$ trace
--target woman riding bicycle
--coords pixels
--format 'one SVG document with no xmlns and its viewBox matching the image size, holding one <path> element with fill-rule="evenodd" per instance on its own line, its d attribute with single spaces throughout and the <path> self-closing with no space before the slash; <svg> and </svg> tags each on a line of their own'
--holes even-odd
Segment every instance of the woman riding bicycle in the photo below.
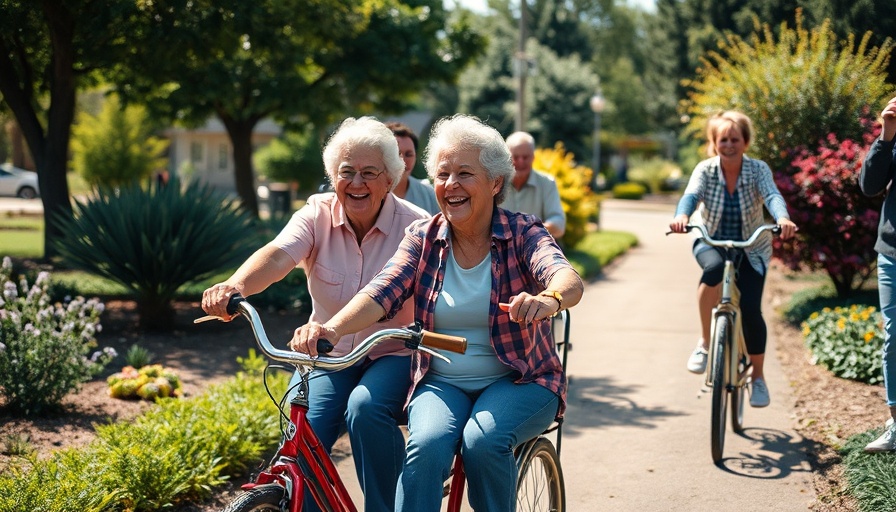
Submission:
<svg viewBox="0 0 896 512">
<path fill-rule="evenodd" d="M 396 510 L 419 512 L 438 511 L 454 454 L 460 449 L 469 485 L 468 499 L 475 510 L 514 511 L 517 470 L 513 449 L 544 430 L 565 411 L 566 379 L 550 333 L 550 316 L 579 302 L 584 285 L 548 231 L 536 217 L 498 208 L 504 188 L 514 174 L 509 153 L 499 132 L 472 116 L 456 115 L 436 122 L 426 152 L 426 167 L 434 185 L 441 212 L 432 219 L 413 223 L 398 251 L 382 271 L 343 310 L 324 323 L 311 322 L 299 329 L 289 345 L 295 350 L 315 355 L 317 338 L 333 340 L 366 327 L 383 318 L 391 318 L 408 299 L 416 299 L 415 316 L 427 330 L 467 337 L 468 347 L 465 356 L 451 355 L 451 365 L 425 354 L 414 353 L 412 367 L 413 382 L 409 392 L 408 452 L 397 491 Z M 509 312 L 502 311 L 498 303 L 509 303 Z"/>
<path fill-rule="evenodd" d="M 754 133 L 750 119 L 740 112 L 726 111 L 710 118 L 707 124 L 708 154 L 710 158 L 699 163 L 695 168 L 683 195 L 678 204 L 670 229 L 678 233 L 684 233 L 691 216 L 701 202 L 700 216 L 713 239 L 743 241 L 764 222 L 763 204 L 781 227 L 781 238 L 793 237 L 798 228 L 789 218 L 785 202 L 774 182 L 771 170 L 765 162 L 744 156 Z M 771 235 L 767 234 L 745 252 L 745 258 L 741 258 L 736 270 L 738 274 L 737 285 L 740 290 L 743 331 L 752 368 L 751 377 L 750 404 L 754 407 L 765 407 L 771 402 L 763 371 L 767 332 L 761 309 L 761 297 L 772 252 Z M 686 364 L 689 371 L 700 374 L 706 371 L 712 310 L 720 299 L 724 255 L 720 249 L 709 246 L 698 239 L 693 246 L 694 257 L 703 270 L 697 292 L 698 306 L 701 323 L 701 338 Z"/>
<path fill-rule="evenodd" d="M 404 170 L 395 136 L 384 124 L 372 118 L 346 119 L 331 137 L 323 151 L 324 166 L 335 191 L 311 196 L 276 238 L 253 254 L 230 278 L 209 288 L 203 293 L 202 307 L 208 314 L 230 319 L 225 309 L 230 296 L 238 292 L 247 297 L 282 279 L 298 265 L 306 271 L 312 303 L 311 321 L 324 322 L 343 307 L 383 266 L 394 253 L 404 236 L 404 229 L 414 221 L 430 217 L 427 213 L 390 193 Z M 309 383 L 311 399 L 307 418 L 329 453 L 346 422 L 359 480 L 365 496 L 365 510 L 387 512 L 394 510 L 394 491 L 405 455 L 405 441 L 399 425 L 409 384 L 410 352 L 397 342 L 379 346 L 362 363 L 340 371 L 317 371 Z M 383 328 L 404 326 L 413 322 L 413 306 L 409 303 L 389 321 L 356 334 L 332 339 L 337 354 L 348 351 L 354 343 Z M 313 499 L 305 499 L 306 507 L 314 507 Z M 297 374 L 289 385 L 291 389 L 299 380 Z"/>
</svg>

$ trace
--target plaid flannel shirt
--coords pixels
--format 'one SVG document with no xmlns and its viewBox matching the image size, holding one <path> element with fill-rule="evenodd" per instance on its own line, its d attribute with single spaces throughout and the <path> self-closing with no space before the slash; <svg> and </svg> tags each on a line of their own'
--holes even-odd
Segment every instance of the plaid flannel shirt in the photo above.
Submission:
<svg viewBox="0 0 896 512">
<path fill-rule="evenodd" d="M 552 340 L 549 320 L 523 326 L 509 320 L 509 315 L 498 310 L 498 302 L 508 302 L 511 297 L 525 291 L 533 295 L 542 292 L 558 270 L 571 266 L 554 240 L 537 217 L 496 208 L 493 213 L 491 242 L 492 286 L 489 316 L 492 344 L 499 360 L 519 373 L 516 383 L 537 383 L 557 394 L 561 401 L 557 416 L 562 418 L 566 405 L 566 377 Z M 403 302 L 413 296 L 415 300 L 415 317 L 427 329 L 433 329 L 436 300 L 441 290 L 450 249 L 449 224 L 441 213 L 430 219 L 416 222 L 407 228 L 405 239 L 394 256 L 377 276 L 362 290 L 385 309 L 387 320 L 399 311 Z M 430 367 L 430 355 L 415 351 L 412 360 L 412 386 L 407 399 Z"/>
<path fill-rule="evenodd" d="M 769 166 L 763 161 L 744 156 L 742 166 L 737 185 L 740 207 L 742 214 L 742 239 L 746 240 L 765 220 L 763 209 L 763 204 L 775 220 L 790 219 L 783 197 L 777 189 Z M 726 182 L 720 164 L 720 158 L 716 156 L 699 163 L 692 173 L 684 193 L 678 204 L 676 216 L 681 214 L 692 215 L 701 202 L 700 216 L 709 233 L 716 233 L 723 214 Z M 764 275 L 772 254 L 772 235 L 766 231 L 752 247 L 746 249 L 746 253 L 753 269 Z"/>
</svg>

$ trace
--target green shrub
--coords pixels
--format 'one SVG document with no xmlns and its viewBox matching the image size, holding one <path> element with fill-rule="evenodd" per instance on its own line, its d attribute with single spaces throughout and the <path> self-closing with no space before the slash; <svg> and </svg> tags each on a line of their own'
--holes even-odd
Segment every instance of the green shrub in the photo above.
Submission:
<svg viewBox="0 0 896 512">
<path fill-rule="evenodd" d="M 99 373 L 116 354 L 110 347 L 87 356 L 97 344 L 95 335 L 101 328 L 99 318 L 105 306 L 96 299 L 87 300 L 77 297 L 66 303 L 52 302 L 48 293 L 49 273 L 41 272 L 31 286 L 24 276 L 15 284 L 11 259 L 6 256 L 0 268 L 0 284 L 3 288 L 0 298 L 0 392 L 7 401 L 6 408 L 13 412 L 28 415 L 47 413 L 55 409 L 66 395 L 78 389 L 80 385 Z"/>
<path fill-rule="evenodd" d="M 125 355 L 125 363 L 134 368 L 140 368 L 149 365 L 154 357 L 154 354 L 147 349 L 136 344 L 129 348 Z"/>
<path fill-rule="evenodd" d="M 648 192 L 643 184 L 632 182 L 618 184 L 613 186 L 612 193 L 614 198 L 621 199 L 631 199 L 636 200 L 641 199 Z"/>
<path fill-rule="evenodd" d="M 30 438 L 28 434 L 13 433 L 6 436 L 3 442 L 3 453 L 15 457 L 26 457 L 34 453 L 35 449 L 30 442 Z"/>
<path fill-rule="evenodd" d="M 97 512 L 109 511 L 118 498 L 117 494 L 99 486 L 97 481 L 106 471 L 103 457 L 88 458 L 83 453 L 73 449 L 56 452 L 49 460 L 38 460 L 34 454 L 13 464 L 0 473 L 0 511 L 5 512 L 38 511 L 45 512 L 70 512 L 74 511 Z"/>
<path fill-rule="evenodd" d="M 628 160 L 629 164 L 628 177 L 631 181 L 649 185 L 646 189 L 654 191 L 670 191 L 678 188 L 671 184 L 680 182 L 682 174 L 681 169 L 673 162 L 656 157 L 646 158 L 639 155 L 631 155 Z"/>
<path fill-rule="evenodd" d="M 55 219 L 65 236 L 55 240 L 58 251 L 66 263 L 118 283 L 134 293 L 137 301 L 141 327 L 168 331 L 173 325 L 173 311 L 171 302 L 180 287 L 241 263 L 251 252 L 257 241 L 250 215 L 209 187 L 193 182 L 183 187 L 175 178 L 168 185 L 144 190 L 136 183 L 118 189 L 100 188 L 95 197 L 85 202 L 75 201 L 74 215 L 70 218 L 59 216 Z"/>
<path fill-rule="evenodd" d="M 789 169 L 794 150 L 801 147 L 815 147 L 832 132 L 840 139 L 860 140 L 867 130 L 861 120 L 877 113 L 893 94 L 893 86 L 887 83 L 887 66 L 894 43 L 889 38 L 879 47 L 871 46 L 871 31 L 859 37 L 851 33 L 845 41 L 838 38 L 830 19 L 808 29 L 804 25 L 804 18 L 799 12 L 793 26 L 771 27 L 755 19 L 754 33 L 746 39 L 730 34 L 720 45 L 720 50 L 709 53 L 698 70 L 697 77 L 687 84 L 693 89 L 682 105 L 689 119 L 685 133 L 703 139 L 707 119 L 721 110 L 736 109 L 753 118 L 755 133 L 749 149 L 752 155 L 767 162 L 773 171 L 783 172 Z"/>
<path fill-rule="evenodd" d="M 300 132 L 289 132 L 256 151 L 253 158 L 254 165 L 260 176 L 272 182 L 297 182 L 301 191 L 315 191 L 325 176 L 321 161 L 321 146 L 312 128 L 307 128 Z"/>
<path fill-rule="evenodd" d="M 167 161 L 163 154 L 169 144 L 166 140 L 153 136 L 154 128 L 151 124 L 145 107 L 136 105 L 122 107 L 116 96 L 108 96 L 100 112 L 96 117 L 84 111 L 79 114 L 77 123 L 72 130 L 71 146 L 72 150 L 72 165 L 76 172 L 93 187 L 99 186 L 116 187 L 149 177 L 157 169 L 166 167 Z"/>
<path fill-rule="evenodd" d="M 588 230 L 588 224 L 597 212 L 597 200 L 589 185 L 591 177 L 591 170 L 586 167 L 576 165 L 573 154 L 566 151 L 562 143 L 558 142 L 553 149 L 537 149 L 534 156 L 533 167 L 554 176 L 566 218 L 566 226 L 562 241 L 565 247 L 575 247 L 584 237 Z"/>
<path fill-rule="evenodd" d="M 819 312 L 814 313 L 801 325 L 805 341 L 812 353 L 812 364 L 821 364 L 838 377 L 876 384 L 882 381 L 882 361 L 883 333 L 881 315 L 874 307 L 865 307 L 855 305 L 847 307 L 826 308 Z"/>
</svg>

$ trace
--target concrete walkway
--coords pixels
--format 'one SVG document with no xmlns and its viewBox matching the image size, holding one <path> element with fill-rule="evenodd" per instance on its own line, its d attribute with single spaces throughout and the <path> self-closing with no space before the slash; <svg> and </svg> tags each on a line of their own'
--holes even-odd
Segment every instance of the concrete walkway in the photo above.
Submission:
<svg viewBox="0 0 896 512">
<path fill-rule="evenodd" d="M 702 378 L 685 371 L 685 362 L 699 335 L 695 291 L 700 272 L 690 252 L 691 236 L 665 234 L 674 209 L 672 205 L 609 200 L 602 205 L 601 229 L 633 232 L 641 244 L 606 269 L 603 277 L 587 287 L 583 301 L 571 311 L 573 349 L 569 358 L 570 404 L 564 429 L 561 460 L 564 467 L 569 511 L 805 511 L 814 498 L 804 442 L 793 428 L 792 396 L 775 354 L 775 342 L 770 337 L 766 373 L 772 399 L 771 407 L 760 409 L 746 408 L 744 436 L 728 431 L 722 465 L 713 465 L 709 449 L 710 395 L 702 386 Z"/>
</svg>

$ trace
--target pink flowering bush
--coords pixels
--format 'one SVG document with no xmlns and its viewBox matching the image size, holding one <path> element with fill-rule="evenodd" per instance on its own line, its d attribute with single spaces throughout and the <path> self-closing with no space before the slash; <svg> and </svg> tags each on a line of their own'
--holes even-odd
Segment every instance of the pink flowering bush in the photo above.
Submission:
<svg viewBox="0 0 896 512">
<path fill-rule="evenodd" d="M 49 274 L 42 271 L 31 285 L 24 276 L 15 281 L 10 257 L 5 257 L 0 268 L 0 365 L 0 394 L 5 400 L 5 408 L 11 412 L 27 415 L 45 414 L 56 409 L 66 395 L 78 389 L 80 385 L 98 374 L 116 355 L 112 348 L 94 352 L 97 343 L 94 335 L 101 329 L 99 317 L 105 306 L 96 299 L 86 300 L 80 297 L 53 304 L 48 293 Z"/>
<path fill-rule="evenodd" d="M 874 252 L 882 197 L 868 198 L 862 193 L 858 183 L 863 159 L 880 130 L 879 125 L 872 129 L 870 118 L 862 122 L 868 127 L 862 141 L 840 140 L 831 132 L 816 148 L 795 150 L 791 166 L 786 172 L 775 172 L 775 180 L 787 204 L 792 219 L 799 227 L 798 237 L 791 241 L 775 240 L 776 255 L 791 269 L 823 270 L 830 276 L 839 297 L 847 297 L 862 286 L 875 269 L 876 253 Z"/>
</svg>

